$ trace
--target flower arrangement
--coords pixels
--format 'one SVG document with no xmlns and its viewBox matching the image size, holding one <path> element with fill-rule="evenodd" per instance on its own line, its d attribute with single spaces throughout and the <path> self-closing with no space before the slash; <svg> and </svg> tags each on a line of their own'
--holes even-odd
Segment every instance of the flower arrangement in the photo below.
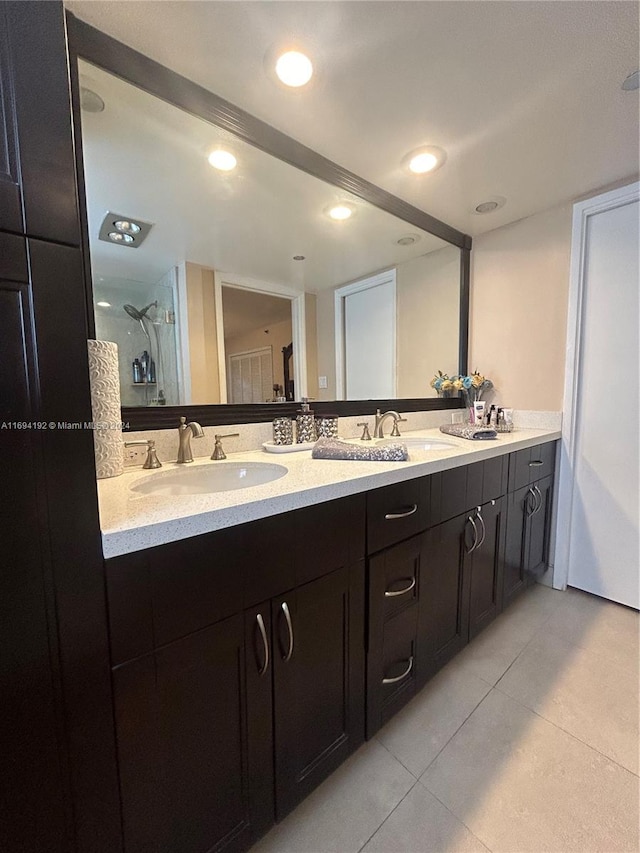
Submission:
<svg viewBox="0 0 640 853">
<path fill-rule="evenodd" d="M 470 375 L 457 375 L 450 377 L 438 370 L 429 384 L 437 391 L 439 395 L 447 395 L 451 392 L 460 391 L 463 395 L 468 406 L 472 406 L 474 401 L 481 399 L 484 392 L 494 387 L 492 381 L 475 370 Z"/>
<path fill-rule="evenodd" d="M 438 371 L 431 381 L 430 386 L 436 390 L 439 395 L 447 395 L 454 390 L 452 379 L 447 374 L 443 374 L 442 371 Z"/>
</svg>

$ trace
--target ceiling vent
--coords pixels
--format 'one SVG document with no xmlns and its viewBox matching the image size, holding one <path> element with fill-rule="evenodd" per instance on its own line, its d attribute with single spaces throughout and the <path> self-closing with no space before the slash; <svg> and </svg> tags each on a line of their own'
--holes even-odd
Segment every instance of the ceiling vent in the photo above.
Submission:
<svg viewBox="0 0 640 853">
<path fill-rule="evenodd" d="M 104 218 L 99 231 L 99 239 L 105 242 L 135 248 L 139 247 L 145 239 L 153 226 L 152 224 L 141 220 L 108 211 Z"/>
</svg>

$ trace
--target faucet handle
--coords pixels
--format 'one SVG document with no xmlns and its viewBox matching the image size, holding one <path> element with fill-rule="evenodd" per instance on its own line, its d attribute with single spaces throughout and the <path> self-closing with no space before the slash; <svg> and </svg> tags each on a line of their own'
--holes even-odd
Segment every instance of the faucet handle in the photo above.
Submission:
<svg viewBox="0 0 640 853">
<path fill-rule="evenodd" d="M 371 441 L 371 436 L 370 436 L 368 424 L 365 422 L 363 422 L 356 425 L 363 427 L 363 432 L 360 440 L 365 441 Z"/>
<path fill-rule="evenodd" d="M 407 419 L 399 417 L 394 419 L 394 423 L 393 428 L 390 434 L 392 438 L 393 437 L 401 437 L 401 434 L 397 425 L 401 422 L 407 422 Z"/>
<path fill-rule="evenodd" d="M 162 463 L 158 460 L 155 445 L 155 440 L 150 439 L 148 440 L 142 440 L 124 441 L 124 447 L 137 446 L 147 446 L 147 455 L 144 463 L 142 467 L 147 470 L 152 469 L 156 469 L 162 467 Z"/>
<path fill-rule="evenodd" d="M 217 461 L 226 459 L 226 455 L 222 447 L 221 441 L 223 438 L 238 437 L 240 433 L 235 433 L 231 434 L 225 434 L 223 435 L 217 434 L 213 437 L 215 441 L 214 448 L 211 459 Z"/>
</svg>

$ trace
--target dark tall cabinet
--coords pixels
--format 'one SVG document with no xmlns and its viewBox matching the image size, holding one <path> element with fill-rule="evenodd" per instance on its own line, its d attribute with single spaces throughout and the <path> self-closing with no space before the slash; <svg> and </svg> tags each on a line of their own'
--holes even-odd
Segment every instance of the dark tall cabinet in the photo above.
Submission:
<svg viewBox="0 0 640 853">
<path fill-rule="evenodd" d="M 0 496 L 0 539 L 2 546 L 0 581 L 0 694 L 2 698 L 0 734 L 4 770 L 0 776 L 0 848 L 34 853 L 119 851 L 120 832 L 101 557 L 91 430 L 64 430 L 60 424 L 91 421 L 86 342 L 88 325 L 78 209 L 64 16 L 61 2 L 0 2 L 0 451 L 3 460 Z"/>
</svg>

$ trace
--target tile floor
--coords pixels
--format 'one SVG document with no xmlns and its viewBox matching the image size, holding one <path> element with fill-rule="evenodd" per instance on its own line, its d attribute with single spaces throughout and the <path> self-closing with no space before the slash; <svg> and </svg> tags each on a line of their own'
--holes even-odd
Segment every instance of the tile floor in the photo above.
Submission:
<svg viewBox="0 0 640 853">
<path fill-rule="evenodd" d="M 538 585 L 527 592 L 446 667 L 376 737 L 362 747 L 291 814 L 252 849 L 252 853 L 464 853 L 478 850 L 499 853 L 606 853 L 639 851 L 638 808 L 638 613 L 574 590 L 559 592 Z"/>
</svg>

